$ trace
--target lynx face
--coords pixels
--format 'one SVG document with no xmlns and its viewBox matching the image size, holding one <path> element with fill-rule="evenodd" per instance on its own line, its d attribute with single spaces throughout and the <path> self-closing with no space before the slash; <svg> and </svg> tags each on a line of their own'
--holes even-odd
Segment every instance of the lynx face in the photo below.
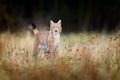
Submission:
<svg viewBox="0 0 120 80">
<path fill-rule="evenodd" d="M 57 35 L 61 33 L 62 29 L 61 24 L 61 20 L 60 20 L 56 23 L 54 23 L 51 19 L 50 21 L 50 30 L 53 35 Z"/>
<path fill-rule="evenodd" d="M 37 58 L 38 49 L 45 49 L 46 51 L 47 52 L 52 52 L 56 50 L 59 45 L 60 41 L 60 34 L 62 30 L 61 24 L 61 20 L 60 20 L 56 23 L 54 23 L 51 19 L 50 22 L 50 31 L 42 31 L 34 32 L 36 30 L 33 30 L 34 33 L 35 35 L 34 50 L 33 57 Z M 53 53 L 49 53 L 51 54 Z"/>
</svg>

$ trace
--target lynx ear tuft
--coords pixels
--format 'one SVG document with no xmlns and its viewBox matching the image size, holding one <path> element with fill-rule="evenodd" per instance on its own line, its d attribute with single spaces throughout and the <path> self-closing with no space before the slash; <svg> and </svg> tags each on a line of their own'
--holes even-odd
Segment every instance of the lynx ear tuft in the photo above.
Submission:
<svg viewBox="0 0 120 80">
<path fill-rule="evenodd" d="M 54 22 L 51 20 L 50 21 L 50 26 L 52 26 Z"/>
<path fill-rule="evenodd" d="M 57 23 L 61 26 L 61 18 Z"/>
</svg>

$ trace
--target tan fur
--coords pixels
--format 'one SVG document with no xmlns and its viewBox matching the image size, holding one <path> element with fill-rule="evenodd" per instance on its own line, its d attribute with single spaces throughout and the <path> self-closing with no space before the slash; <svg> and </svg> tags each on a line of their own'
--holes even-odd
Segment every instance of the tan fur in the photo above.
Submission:
<svg viewBox="0 0 120 80">
<path fill-rule="evenodd" d="M 36 28 L 34 29 L 33 30 L 34 34 L 38 33 L 40 31 Z"/>
<path fill-rule="evenodd" d="M 50 22 L 50 31 L 38 31 L 37 33 L 35 32 L 34 31 L 35 35 L 34 50 L 33 57 L 37 58 L 37 56 L 39 48 L 41 49 L 42 48 L 46 50 L 46 52 L 50 52 L 50 54 L 53 54 L 53 51 L 55 51 L 59 45 L 60 41 L 60 34 L 62 29 L 61 24 L 61 20 L 60 20 L 56 23 L 54 23 L 51 19 Z"/>
</svg>

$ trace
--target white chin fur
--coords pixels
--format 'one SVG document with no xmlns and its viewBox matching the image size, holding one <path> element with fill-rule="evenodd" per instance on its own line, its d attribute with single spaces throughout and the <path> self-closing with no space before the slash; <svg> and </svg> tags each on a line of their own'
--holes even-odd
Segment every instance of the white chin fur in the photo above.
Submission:
<svg viewBox="0 0 120 80">
<path fill-rule="evenodd" d="M 59 32 L 52 32 L 53 35 L 55 35 L 59 34 Z"/>
</svg>

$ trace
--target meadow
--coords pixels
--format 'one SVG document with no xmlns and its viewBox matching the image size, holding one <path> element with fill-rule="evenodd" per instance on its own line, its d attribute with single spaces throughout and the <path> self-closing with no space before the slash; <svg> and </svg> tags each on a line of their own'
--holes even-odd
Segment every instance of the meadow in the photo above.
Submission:
<svg viewBox="0 0 120 80">
<path fill-rule="evenodd" d="M 45 56 L 44 51 L 45 50 L 41 50 L 38 55 L 38 59 L 36 60 L 32 60 L 31 57 L 33 52 L 34 38 L 34 37 L 29 31 L 25 32 L 24 31 L 16 34 L 13 34 L 8 31 L 9 32 L 6 32 L 0 33 L 0 80 L 120 80 L 120 31 L 112 33 L 107 34 L 109 33 L 85 32 L 78 33 L 62 34 L 61 37 L 61 43 L 57 53 L 56 54 L 54 59 L 49 58 Z"/>
</svg>

